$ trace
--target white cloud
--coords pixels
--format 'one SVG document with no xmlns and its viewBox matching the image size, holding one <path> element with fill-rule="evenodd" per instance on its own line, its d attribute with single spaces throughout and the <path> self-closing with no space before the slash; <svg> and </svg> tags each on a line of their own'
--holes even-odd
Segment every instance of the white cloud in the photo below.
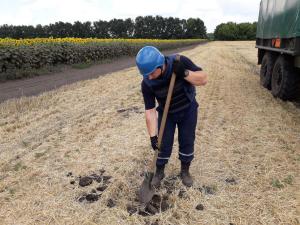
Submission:
<svg viewBox="0 0 300 225">
<path fill-rule="evenodd" d="M 11 24 L 18 25 L 22 24 L 26 25 L 47 24 L 59 21 L 69 22 L 80 21 L 86 21 L 107 20 L 114 18 L 134 18 L 138 16 L 153 15 L 159 15 L 167 17 L 171 16 L 181 18 L 198 17 L 203 20 L 207 28 L 208 32 L 212 32 L 217 25 L 223 22 L 233 21 L 236 22 L 252 22 L 258 19 L 259 4 L 260 0 L 211 0 L 207 1 L 195 0 L 130 0 L 123 1 L 113 0 L 109 1 L 101 0 L 16 0 L 13 2 L 5 2 L 0 9 L 0 24 Z"/>
<path fill-rule="evenodd" d="M 116 14 L 121 15 L 125 15 L 130 17 L 134 16 L 133 17 L 141 15 L 160 15 L 175 14 L 179 10 L 180 0 L 172 0 L 174 1 L 166 0 L 163 1 L 161 0 L 144 1 L 138 0 L 133 0 L 121 1 L 113 0 L 112 3 L 112 9 Z"/>
<path fill-rule="evenodd" d="M 57 22 L 57 21 L 72 22 L 79 20 L 80 21 L 93 21 L 98 20 L 104 17 L 109 17 L 110 12 L 109 12 L 101 5 L 105 5 L 102 2 L 93 0 L 53 0 L 49 1 L 39 0 L 21 0 L 21 4 L 22 6 L 3 15 L 0 18 L 1 24 L 5 23 L 12 24 L 30 24 L 34 25 L 39 24 L 47 24 Z"/>
<path fill-rule="evenodd" d="M 121 1 L 113 0 L 113 11 L 122 18 L 129 17 L 134 18 L 140 15 L 157 15 L 178 17 L 187 19 L 191 17 L 195 18 L 198 17 L 203 20 L 207 28 L 208 32 L 213 32 L 215 27 L 222 22 L 227 22 L 231 21 L 236 22 L 252 22 L 257 20 L 258 16 L 260 0 L 240 1 L 242 0 L 211 0 L 207 1 L 191 0 L 163 0 L 165 1 L 157 0 L 149 1 L 133 0 Z"/>
</svg>

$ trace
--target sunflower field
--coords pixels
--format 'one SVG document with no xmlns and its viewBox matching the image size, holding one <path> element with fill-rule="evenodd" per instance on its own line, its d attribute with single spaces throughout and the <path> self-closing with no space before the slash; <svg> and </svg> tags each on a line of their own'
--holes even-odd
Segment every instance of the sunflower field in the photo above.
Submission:
<svg viewBox="0 0 300 225">
<path fill-rule="evenodd" d="M 0 80 L 15 79 L 27 76 L 31 76 L 31 71 L 63 64 L 70 65 L 80 63 L 91 63 L 116 58 L 122 56 L 134 56 L 140 48 L 146 45 L 151 45 L 155 46 L 161 50 L 176 48 L 195 44 L 205 41 L 202 39 L 160 40 L 156 39 L 107 39 L 85 38 L 45 38 L 23 39 L 15 39 L 5 38 L 0 40 Z"/>
</svg>

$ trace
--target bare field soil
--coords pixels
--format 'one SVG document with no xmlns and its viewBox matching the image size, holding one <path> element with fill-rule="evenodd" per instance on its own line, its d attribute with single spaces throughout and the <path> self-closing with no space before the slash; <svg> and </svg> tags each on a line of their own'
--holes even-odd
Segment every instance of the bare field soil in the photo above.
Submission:
<svg viewBox="0 0 300 225">
<path fill-rule="evenodd" d="M 209 76 L 209 83 L 204 87 L 197 87 L 197 100 L 200 104 L 195 146 L 195 158 L 190 169 L 195 181 L 192 188 L 185 188 L 177 177 L 180 167 L 178 156 L 178 145 L 176 136 L 172 157 L 166 169 L 167 176 L 153 201 L 153 210 L 147 215 L 137 211 L 136 193 L 143 179 L 143 172 L 152 155 L 145 123 L 143 102 L 140 87 L 141 78 L 134 66 L 130 68 L 102 76 L 96 79 L 78 82 L 38 96 L 6 101 L 0 105 L 0 224 L 182 224 L 299 224 L 300 148 L 300 108 L 296 103 L 283 101 L 273 98 L 270 92 L 259 85 L 259 68 L 256 64 L 256 51 L 254 42 L 212 42 L 180 53 L 189 57 L 197 64 L 202 66 Z"/>
</svg>

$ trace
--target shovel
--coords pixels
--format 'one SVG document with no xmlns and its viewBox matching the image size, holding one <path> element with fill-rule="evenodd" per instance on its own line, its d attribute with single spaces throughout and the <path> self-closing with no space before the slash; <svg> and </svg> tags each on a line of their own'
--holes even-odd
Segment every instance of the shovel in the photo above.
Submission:
<svg viewBox="0 0 300 225">
<path fill-rule="evenodd" d="M 147 172 L 145 173 L 145 177 L 139 191 L 139 201 L 141 205 L 141 208 L 145 208 L 147 205 L 151 200 L 155 193 L 155 189 L 151 184 L 152 178 L 153 178 L 156 166 L 157 157 L 160 150 L 161 145 L 164 131 L 168 112 L 175 82 L 176 78 L 176 74 L 174 73 L 173 73 L 171 78 L 170 85 L 168 91 L 166 102 L 163 113 L 163 115 L 158 135 L 158 149 L 155 153 L 152 162 L 151 162 Z"/>
</svg>

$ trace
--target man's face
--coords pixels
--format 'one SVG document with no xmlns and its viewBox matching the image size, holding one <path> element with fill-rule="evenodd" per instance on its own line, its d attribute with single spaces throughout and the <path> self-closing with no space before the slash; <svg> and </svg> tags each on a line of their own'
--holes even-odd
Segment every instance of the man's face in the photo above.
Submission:
<svg viewBox="0 0 300 225">
<path fill-rule="evenodd" d="M 155 70 L 150 74 L 148 78 L 149 78 L 149 80 L 157 79 L 158 77 L 162 75 L 163 71 L 163 69 L 159 67 L 157 68 L 155 69 L 157 70 Z"/>
</svg>

